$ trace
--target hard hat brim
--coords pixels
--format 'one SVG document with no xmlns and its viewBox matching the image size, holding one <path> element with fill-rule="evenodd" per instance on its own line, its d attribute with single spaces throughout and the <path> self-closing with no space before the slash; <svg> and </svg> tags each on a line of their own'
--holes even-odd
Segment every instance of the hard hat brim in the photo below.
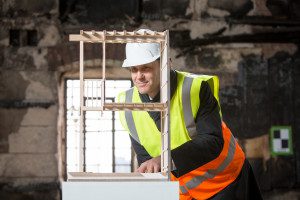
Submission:
<svg viewBox="0 0 300 200">
<path fill-rule="evenodd" d="M 131 67 L 141 65 L 147 64 L 152 62 L 156 60 L 161 56 L 159 55 L 143 60 L 143 62 L 142 62 L 138 60 L 132 61 L 134 60 L 125 59 L 122 65 L 122 67 Z"/>
</svg>

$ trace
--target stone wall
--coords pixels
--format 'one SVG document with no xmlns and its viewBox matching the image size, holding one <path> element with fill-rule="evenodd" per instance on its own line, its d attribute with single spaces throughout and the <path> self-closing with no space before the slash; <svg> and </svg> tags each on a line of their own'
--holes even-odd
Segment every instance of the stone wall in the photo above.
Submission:
<svg viewBox="0 0 300 200">
<path fill-rule="evenodd" d="M 48 52 L 48 48 L 55 46 L 61 41 L 59 22 L 55 19 L 58 15 L 57 5 L 57 1 L 39 1 L 29 0 L 20 2 L 10 1 L 2 1 L 0 6 L 1 10 L 0 49 L 0 119 L 0 199 L 60 199 L 59 182 L 58 157 L 58 137 L 57 124 L 59 108 L 58 103 L 58 92 L 57 94 L 58 80 L 57 73 L 49 68 L 47 57 Z"/>
</svg>

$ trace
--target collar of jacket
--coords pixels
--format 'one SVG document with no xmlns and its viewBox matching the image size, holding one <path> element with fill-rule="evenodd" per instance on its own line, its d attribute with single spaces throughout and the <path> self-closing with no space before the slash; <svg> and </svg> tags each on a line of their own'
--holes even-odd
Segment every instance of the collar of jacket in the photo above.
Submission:
<svg viewBox="0 0 300 200">
<path fill-rule="evenodd" d="M 170 92 L 171 94 L 170 93 L 171 99 L 176 89 L 177 83 L 177 75 L 176 71 L 171 69 L 170 72 L 170 80 L 171 78 L 170 87 Z M 159 102 L 160 100 L 160 91 L 151 101 L 150 99 L 148 95 L 149 94 L 140 94 L 139 92 L 140 99 L 141 97 L 142 102 Z"/>
</svg>

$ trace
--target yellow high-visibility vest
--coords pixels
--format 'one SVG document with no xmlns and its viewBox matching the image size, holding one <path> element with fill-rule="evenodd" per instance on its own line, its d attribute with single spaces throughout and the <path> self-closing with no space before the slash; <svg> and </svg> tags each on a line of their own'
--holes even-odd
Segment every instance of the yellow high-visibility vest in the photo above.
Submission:
<svg viewBox="0 0 300 200">
<path fill-rule="evenodd" d="M 207 81 L 211 89 L 213 94 L 219 103 L 218 90 L 219 92 L 219 82 L 217 76 L 197 75 L 177 71 L 177 87 L 172 97 L 170 105 L 170 122 L 171 144 L 171 150 L 190 140 L 196 135 L 196 127 L 195 120 L 200 104 L 199 95 L 202 81 Z M 119 114 L 122 125 L 138 143 L 142 145 L 152 157 L 160 156 L 161 151 L 161 133 L 157 128 L 155 123 L 147 111 L 120 111 Z M 118 95 L 118 102 L 137 103 L 142 103 L 137 88 L 135 86 L 129 90 Z"/>
<path fill-rule="evenodd" d="M 222 121 L 222 135 L 224 143 L 222 150 L 216 158 L 201 166 L 177 178 L 172 175 L 172 180 L 179 181 L 180 189 L 180 200 L 191 199 L 208 199 L 222 190 L 235 180 L 238 176 L 244 163 L 245 156 L 242 150 L 236 141 L 229 128 Z M 195 120 L 201 101 L 199 97 L 202 82 L 207 81 L 213 93 L 219 104 L 218 92 L 219 88 L 218 78 L 216 76 L 194 75 L 183 72 L 177 72 L 177 87 L 172 97 L 170 105 L 170 122 L 171 144 L 171 150 L 182 145 L 196 136 L 196 127 Z M 161 136 L 160 132 L 157 128 L 154 121 L 146 111 L 121 111 L 120 116 L 121 122 L 135 140 L 143 146 L 152 157 L 156 157 L 160 155 L 161 147 Z M 118 102 L 126 102 L 141 103 L 137 87 L 133 88 L 119 95 Z"/>
</svg>

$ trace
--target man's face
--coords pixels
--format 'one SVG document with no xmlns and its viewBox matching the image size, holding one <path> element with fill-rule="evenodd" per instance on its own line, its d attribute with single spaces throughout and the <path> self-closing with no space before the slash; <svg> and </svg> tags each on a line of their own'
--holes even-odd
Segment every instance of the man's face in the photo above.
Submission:
<svg viewBox="0 0 300 200">
<path fill-rule="evenodd" d="M 157 93 L 159 92 L 160 88 L 160 65 L 159 61 L 155 61 L 150 63 L 142 65 L 135 66 L 130 68 L 131 74 L 132 79 L 134 84 L 138 89 L 138 91 L 142 94 L 147 94 L 152 98 L 154 98 Z"/>
</svg>

